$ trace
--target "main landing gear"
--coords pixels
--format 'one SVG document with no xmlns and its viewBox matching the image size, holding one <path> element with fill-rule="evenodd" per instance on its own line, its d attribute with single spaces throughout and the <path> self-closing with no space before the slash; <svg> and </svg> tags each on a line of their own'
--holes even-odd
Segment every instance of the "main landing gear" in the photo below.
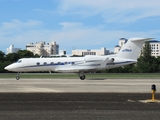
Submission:
<svg viewBox="0 0 160 120">
<path fill-rule="evenodd" d="M 84 72 L 80 72 L 79 74 L 79 78 L 82 80 L 83 80 L 87 77 L 84 75 Z"/>
<path fill-rule="evenodd" d="M 20 73 L 18 71 L 16 78 L 16 80 L 19 80 L 20 78 Z"/>
</svg>

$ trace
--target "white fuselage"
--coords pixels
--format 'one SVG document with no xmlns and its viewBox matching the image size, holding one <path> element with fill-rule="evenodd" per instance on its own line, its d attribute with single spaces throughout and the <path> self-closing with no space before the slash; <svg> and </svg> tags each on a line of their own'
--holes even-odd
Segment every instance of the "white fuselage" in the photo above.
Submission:
<svg viewBox="0 0 160 120">
<path fill-rule="evenodd" d="M 17 62 L 10 65 L 4 68 L 10 71 L 19 72 L 40 71 L 48 71 L 67 72 L 71 72 L 90 71 L 95 71 L 103 69 L 108 69 L 126 65 L 137 62 L 137 60 L 127 59 L 120 58 L 113 56 L 92 56 L 88 55 L 90 56 L 80 57 L 70 57 L 52 58 L 23 58 L 18 60 Z M 108 60 L 103 67 L 101 66 L 103 62 L 107 57 L 108 59 Z"/>
<path fill-rule="evenodd" d="M 88 55 L 84 57 L 71 57 L 51 58 L 23 58 L 19 60 L 18 61 L 18 62 L 12 64 L 5 67 L 6 70 L 11 71 L 18 72 L 18 74 L 16 78 L 17 80 L 21 77 L 19 77 L 19 72 L 28 72 L 37 71 L 35 72 L 42 71 L 47 71 L 66 72 L 78 72 L 81 80 L 84 80 L 85 78 L 84 72 L 87 71 L 96 71 L 105 69 L 109 69 L 127 65 L 138 62 L 137 61 L 137 59 L 141 51 L 141 49 L 143 45 L 146 40 L 150 40 L 153 38 L 131 38 L 127 41 L 126 41 L 120 50 L 117 55 L 98 56 Z"/>
</svg>

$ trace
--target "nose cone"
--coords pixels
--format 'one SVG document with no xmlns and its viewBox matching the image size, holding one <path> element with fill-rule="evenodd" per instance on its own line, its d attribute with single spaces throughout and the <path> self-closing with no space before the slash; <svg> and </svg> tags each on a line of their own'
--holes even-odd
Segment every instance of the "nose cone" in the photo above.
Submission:
<svg viewBox="0 0 160 120">
<path fill-rule="evenodd" d="M 10 71 L 12 70 L 12 66 L 10 65 L 7 66 L 3 69 Z"/>
</svg>

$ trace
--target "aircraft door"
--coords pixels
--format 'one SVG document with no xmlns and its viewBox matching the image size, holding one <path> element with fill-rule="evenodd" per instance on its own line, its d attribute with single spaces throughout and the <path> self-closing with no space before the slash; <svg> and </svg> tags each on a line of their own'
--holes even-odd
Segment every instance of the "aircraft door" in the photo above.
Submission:
<svg viewBox="0 0 160 120">
<path fill-rule="evenodd" d="M 23 60 L 23 66 L 24 70 L 29 70 L 29 61 L 27 60 Z"/>
</svg>

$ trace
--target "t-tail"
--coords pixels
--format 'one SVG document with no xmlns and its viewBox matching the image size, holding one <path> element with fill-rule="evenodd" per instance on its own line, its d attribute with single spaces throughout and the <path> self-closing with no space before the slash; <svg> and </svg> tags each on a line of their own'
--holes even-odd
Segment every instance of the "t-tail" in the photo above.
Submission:
<svg viewBox="0 0 160 120">
<path fill-rule="evenodd" d="M 118 51 L 117 57 L 122 58 L 128 59 L 132 59 L 137 60 L 138 56 L 140 55 L 141 51 L 142 48 L 144 43 L 146 42 L 144 41 L 148 41 L 154 38 L 130 38 L 122 47 L 119 52 Z"/>
</svg>

